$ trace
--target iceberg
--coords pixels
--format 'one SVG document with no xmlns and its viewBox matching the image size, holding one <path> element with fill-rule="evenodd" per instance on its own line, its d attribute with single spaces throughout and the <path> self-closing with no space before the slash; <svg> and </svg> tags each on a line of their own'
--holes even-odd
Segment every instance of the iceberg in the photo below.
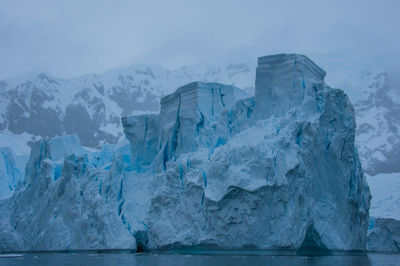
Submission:
<svg viewBox="0 0 400 266">
<path fill-rule="evenodd" d="M 152 198 L 148 215 L 148 231 L 149 249 L 190 247 L 219 248 L 297 249 L 310 247 L 333 250 L 365 250 L 370 194 L 354 144 L 355 124 L 354 110 L 348 98 L 343 91 L 328 87 L 323 81 L 325 72 L 303 55 L 284 54 L 258 58 L 255 99 L 242 99 L 225 106 L 215 108 L 215 86 L 205 87 L 209 100 L 204 103 L 194 96 L 188 97 L 183 95 L 196 95 L 194 84 L 188 84 L 162 99 L 160 117 L 153 130 L 160 132 L 154 135 L 153 158 L 154 169 L 163 183 L 156 195 Z M 159 135 L 157 143 L 154 137 Z M 130 124 L 124 123 L 126 129 Z M 128 118 L 132 121 L 139 118 Z"/>
<path fill-rule="evenodd" d="M 82 147 L 76 135 L 35 142 L 26 168 L 24 180 L 9 199 L 0 201 L 0 210 L 4 217 L 0 221 L 0 251 L 47 250 L 130 249 L 206 248 L 227 249 L 365 250 L 369 215 L 370 194 L 354 144 L 355 132 L 354 110 L 344 91 L 328 87 L 324 82 L 325 72 L 304 55 L 282 54 L 258 58 L 255 97 L 250 97 L 237 87 L 218 83 L 192 82 L 163 97 L 159 114 L 145 114 L 121 118 L 126 138 L 129 142 L 116 145 L 105 145 L 101 151 Z"/>
</svg>

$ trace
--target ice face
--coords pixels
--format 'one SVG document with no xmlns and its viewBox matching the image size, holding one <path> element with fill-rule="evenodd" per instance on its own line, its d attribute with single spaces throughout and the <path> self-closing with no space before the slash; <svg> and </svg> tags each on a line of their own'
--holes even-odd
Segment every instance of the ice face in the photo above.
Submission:
<svg viewBox="0 0 400 266">
<path fill-rule="evenodd" d="M 277 54 L 279 55 L 266 56 L 258 58 L 258 64 L 256 72 L 255 105 L 256 119 L 268 118 L 272 115 L 279 116 L 287 114 L 292 109 L 296 108 L 304 102 L 306 97 L 310 95 L 310 90 L 318 82 L 324 82 L 325 72 L 307 57 L 303 55 L 295 54 Z M 306 108 L 300 107 L 304 110 Z"/>
<path fill-rule="evenodd" d="M 84 152 L 81 145 L 79 138 L 76 134 L 71 134 L 73 135 L 69 135 L 60 137 L 52 138 L 48 143 L 49 148 L 50 152 L 50 158 L 55 161 L 62 160 L 64 159 L 65 154 L 75 154 L 78 156 L 83 154 Z"/>
<path fill-rule="evenodd" d="M 129 142 L 127 140 L 123 140 L 117 144 L 106 144 L 102 146 L 101 150 L 92 149 L 85 147 L 84 152 L 88 157 L 89 162 L 93 168 L 98 168 L 109 169 L 111 166 L 116 156 L 120 156 L 122 160 L 123 164 L 123 170 L 129 171 L 131 167 L 131 150 Z"/>
<path fill-rule="evenodd" d="M 132 158 L 131 167 L 132 169 L 140 172 L 144 169 L 147 169 L 152 163 L 154 159 L 157 154 L 158 148 L 158 140 L 159 136 L 158 123 L 158 115 L 141 115 L 139 116 L 128 117 L 122 118 L 122 122 L 124 126 L 124 132 L 127 137 L 131 143 L 131 160 Z"/>
<path fill-rule="evenodd" d="M 16 156 L 11 149 L 7 147 L 1 147 L 0 150 L 0 199 L 8 198 L 12 193 L 15 189 L 19 182 L 21 182 L 23 179 L 25 164 L 28 160 L 27 156 L 20 155 Z"/>
<path fill-rule="evenodd" d="M 125 134 L 131 143 L 132 153 L 132 160 L 133 169 L 140 170 L 150 168 L 157 171 L 164 170 L 168 161 L 184 153 L 192 152 L 203 146 L 207 147 L 218 140 L 204 134 L 199 133 L 211 124 L 215 125 L 220 118 L 222 111 L 234 105 L 237 100 L 244 98 L 247 94 L 236 87 L 215 83 L 193 82 L 179 88 L 173 93 L 162 98 L 161 101 L 161 110 L 159 115 L 144 115 L 128 117 L 122 119 Z M 157 164 L 151 164 L 156 160 Z"/>
<path fill-rule="evenodd" d="M 297 249 L 306 246 L 314 246 L 322 249 L 365 250 L 370 195 L 354 145 L 355 124 L 354 109 L 343 91 L 332 89 L 323 83 L 325 72 L 304 56 L 298 55 L 279 55 L 260 58 L 257 75 L 255 105 L 252 99 L 241 100 L 209 119 L 206 115 L 200 131 L 196 132 L 193 125 L 198 125 L 201 117 L 193 108 L 185 112 L 194 122 L 184 123 L 179 120 L 179 126 L 174 128 L 173 114 L 168 122 L 161 121 L 173 129 L 162 134 L 165 140 L 177 140 L 172 151 L 181 151 L 167 161 L 161 174 L 165 184 L 151 202 L 148 218 L 150 247 L 157 248 L 195 246 L 201 247 L 242 248 L 250 246 L 263 249 L 284 248 Z M 175 101 L 174 108 L 166 108 L 163 114 L 178 113 L 183 109 L 194 105 L 186 102 L 184 97 L 172 95 L 167 100 Z M 192 141 L 184 142 L 186 136 L 193 137 L 200 145 L 190 151 Z M 208 115 L 211 111 L 204 108 L 204 113 Z"/>
<path fill-rule="evenodd" d="M 215 83 L 194 82 L 178 88 L 175 93 L 166 96 L 161 99 L 160 124 L 161 124 L 161 137 L 160 144 L 164 150 L 163 165 L 165 168 L 165 163 L 172 158 L 184 153 L 192 152 L 203 145 L 208 146 L 210 140 L 198 138 L 202 129 L 220 118 L 221 112 L 224 108 L 228 108 L 234 104 L 238 99 L 243 98 L 246 94 L 236 87 Z"/>
<path fill-rule="evenodd" d="M 119 211 L 125 200 L 122 194 L 126 170 L 124 157 L 124 151 L 131 151 L 125 145 L 114 147 L 109 146 L 99 152 L 86 150 L 79 145 L 79 139 L 75 136 L 67 136 L 49 140 L 45 140 L 34 143 L 29 161 L 26 168 L 24 183 L 18 186 L 12 197 L 4 201 L 0 201 L 0 212 L 4 215 L 0 222 L 0 251 L 50 250 L 69 250 L 136 249 L 135 233 L 122 217 L 123 213 Z M 94 160 L 98 154 L 102 163 L 94 165 Z M 113 150 L 112 159 L 107 158 L 109 149 Z"/>
<path fill-rule="evenodd" d="M 122 118 L 125 134 L 131 145 L 106 146 L 100 151 L 91 151 L 81 148 L 75 137 L 34 143 L 26 170 L 24 184 L 20 186 L 10 199 L 0 202 L 0 211 L 6 218 L 0 220 L 0 250 L 59 249 L 105 249 L 122 248 L 135 249 L 137 244 L 149 248 L 191 247 L 285 249 L 315 248 L 341 250 L 365 250 L 370 195 L 354 145 L 355 127 L 354 109 L 343 91 L 329 88 L 323 81 L 325 72 L 303 55 L 279 55 L 259 58 L 256 82 L 256 97 L 247 98 L 238 88 L 222 84 L 195 82 L 181 87 L 161 100 L 160 114 L 134 116 Z M 55 172 L 55 165 L 60 165 L 60 169 Z"/>
</svg>

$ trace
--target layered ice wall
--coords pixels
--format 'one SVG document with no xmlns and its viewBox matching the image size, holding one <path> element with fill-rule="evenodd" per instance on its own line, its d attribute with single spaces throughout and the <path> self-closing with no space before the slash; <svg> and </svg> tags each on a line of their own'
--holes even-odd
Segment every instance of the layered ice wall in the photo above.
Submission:
<svg viewBox="0 0 400 266">
<path fill-rule="evenodd" d="M 286 114 L 294 107 L 303 104 L 306 92 L 306 87 L 310 87 L 317 82 L 323 82 L 326 74 L 322 69 L 304 55 L 296 54 L 277 54 L 279 55 L 266 56 L 258 58 L 258 65 L 256 71 L 255 110 L 257 119 L 268 118 L 273 115 L 282 115 Z M 302 106 L 305 111 L 313 112 L 315 110 L 305 110 L 308 106 Z"/>
<path fill-rule="evenodd" d="M 166 96 L 176 102 L 161 109 L 168 117 L 157 125 L 170 130 L 162 131 L 162 145 L 171 141 L 172 153 L 165 153 L 165 147 L 161 147 L 158 156 L 169 159 L 162 161 L 164 170 L 159 174 L 164 184 L 151 202 L 148 218 L 149 248 L 201 247 L 206 248 L 247 248 L 274 249 L 278 248 L 303 249 L 365 250 L 370 195 L 354 145 L 355 123 L 354 110 L 347 96 L 340 90 L 332 89 L 323 83 L 325 72 L 303 55 L 277 55 L 260 58 L 256 81 L 256 99 L 243 99 L 225 108 L 217 115 L 201 117 L 200 113 L 209 114 L 214 101 L 208 101 L 208 112 L 196 112 L 196 106 L 182 96 L 182 92 L 193 93 L 189 86 L 179 89 L 176 95 Z M 185 114 L 195 122 L 188 122 L 173 115 L 182 111 L 183 106 L 195 106 Z M 193 149 L 193 142 L 202 144 Z M 209 87 L 207 95 L 214 95 Z"/>
<path fill-rule="evenodd" d="M 133 168 L 138 170 L 147 169 L 151 166 L 153 170 L 158 171 L 164 170 L 168 161 L 175 158 L 181 154 L 192 152 L 203 146 L 208 147 L 221 140 L 213 138 L 213 136 L 206 134 L 199 134 L 213 123 L 214 127 L 220 119 L 222 110 L 232 107 L 236 101 L 247 96 L 245 92 L 236 87 L 217 83 L 193 82 L 179 88 L 173 93 L 162 98 L 161 101 L 161 109 L 159 115 L 141 115 L 122 118 L 122 122 L 124 127 L 124 133 L 131 143 Z M 158 162 L 153 164 L 154 160 Z"/>
</svg>

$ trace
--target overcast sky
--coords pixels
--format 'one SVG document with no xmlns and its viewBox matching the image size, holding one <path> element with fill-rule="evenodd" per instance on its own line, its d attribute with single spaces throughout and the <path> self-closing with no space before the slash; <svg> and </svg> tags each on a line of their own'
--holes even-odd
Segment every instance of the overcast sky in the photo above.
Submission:
<svg viewBox="0 0 400 266">
<path fill-rule="evenodd" d="M 0 78 L 15 76 L 33 72 L 43 71 L 59 77 L 70 77 L 90 73 L 99 73 L 111 68 L 122 67 L 135 63 L 160 64 L 173 68 L 186 64 L 193 64 L 209 60 L 214 61 L 229 54 L 242 54 L 246 56 L 264 55 L 278 52 L 325 53 L 346 48 L 359 49 L 366 54 L 395 53 L 391 58 L 398 62 L 398 47 L 400 47 L 400 0 L 325 1 L 321 0 L 309 1 L 265 1 L 235 0 L 192 1 L 188 0 L 176 1 L 154 1 L 150 0 L 134 1 L 83 1 L 39 1 L 0 0 Z"/>
</svg>

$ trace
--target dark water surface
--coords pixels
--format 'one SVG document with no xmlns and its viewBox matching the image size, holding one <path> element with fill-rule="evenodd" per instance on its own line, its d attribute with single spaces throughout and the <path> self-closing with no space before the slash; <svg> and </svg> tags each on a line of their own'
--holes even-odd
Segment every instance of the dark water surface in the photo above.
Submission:
<svg viewBox="0 0 400 266">
<path fill-rule="evenodd" d="M 263 255 L 215 254 L 211 255 L 200 254 L 196 255 L 180 254 L 144 253 L 132 254 L 134 253 L 30 253 L 8 255 L 4 254 L 0 255 L 0 266 L 23 265 L 54 265 L 58 266 L 71 265 L 97 266 L 108 265 L 130 266 L 141 265 L 169 265 L 173 266 L 188 265 L 193 266 L 200 265 L 221 266 L 248 265 L 252 266 L 265 265 L 288 265 L 292 266 L 315 265 L 347 265 L 351 266 L 364 265 L 382 265 L 386 266 L 395 265 L 400 265 L 400 254 L 382 254 L 376 253 L 345 255 L 323 256 L 311 256 Z"/>
</svg>

